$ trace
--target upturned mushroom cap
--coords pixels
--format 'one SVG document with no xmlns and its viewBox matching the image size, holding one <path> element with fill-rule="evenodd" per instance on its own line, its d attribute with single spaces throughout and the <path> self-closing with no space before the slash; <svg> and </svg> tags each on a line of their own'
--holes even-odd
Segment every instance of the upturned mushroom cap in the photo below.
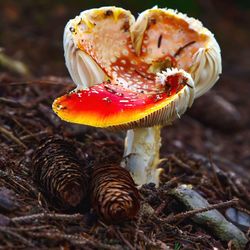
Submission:
<svg viewBox="0 0 250 250">
<path fill-rule="evenodd" d="M 127 128 L 144 127 L 168 124 L 185 112 L 187 108 L 193 103 L 193 99 L 208 90 L 216 81 L 220 72 L 220 51 L 218 45 L 210 32 L 202 27 L 201 23 L 182 14 L 178 14 L 174 11 L 156 8 L 143 12 L 136 21 L 129 11 L 114 7 L 104 7 L 85 11 L 66 25 L 64 37 L 64 44 L 66 64 L 73 79 L 77 86 L 76 90 L 56 100 L 53 105 L 54 111 L 64 120 L 71 122 L 89 125 L 97 127 Z"/>
<path fill-rule="evenodd" d="M 199 97 L 209 90 L 217 81 L 222 70 L 221 63 L 221 55 L 220 48 L 212 33 L 202 25 L 201 21 L 188 17 L 186 15 L 171 9 L 164 9 L 152 8 L 140 14 L 132 30 L 132 37 L 136 53 L 141 55 L 141 56 L 148 64 L 160 61 L 163 57 L 163 55 L 170 54 L 175 58 L 176 62 L 175 67 L 182 69 L 191 74 L 195 84 L 195 97 Z"/>
</svg>

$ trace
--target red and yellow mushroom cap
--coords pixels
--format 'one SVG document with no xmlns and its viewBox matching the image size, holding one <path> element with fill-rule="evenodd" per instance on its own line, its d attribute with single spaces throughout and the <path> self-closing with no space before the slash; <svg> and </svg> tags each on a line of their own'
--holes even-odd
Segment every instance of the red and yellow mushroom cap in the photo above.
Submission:
<svg viewBox="0 0 250 250">
<path fill-rule="evenodd" d="M 220 72 L 220 49 L 213 36 L 207 29 L 203 28 L 200 22 L 170 10 L 156 8 L 143 12 L 136 21 L 129 11 L 114 7 L 103 7 L 82 12 L 78 17 L 69 21 L 65 28 L 64 39 L 64 44 L 66 64 L 73 79 L 77 86 L 76 90 L 55 100 L 53 107 L 54 111 L 64 120 L 75 123 L 84 124 L 97 127 L 129 128 L 155 126 L 170 123 L 186 111 L 187 107 L 193 103 L 193 99 L 208 90 L 216 81 Z"/>
</svg>

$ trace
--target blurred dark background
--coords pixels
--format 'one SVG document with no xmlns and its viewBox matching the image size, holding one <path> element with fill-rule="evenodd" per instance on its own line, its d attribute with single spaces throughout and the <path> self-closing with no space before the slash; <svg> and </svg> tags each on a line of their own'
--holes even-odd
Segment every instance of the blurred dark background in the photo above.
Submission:
<svg viewBox="0 0 250 250">
<path fill-rule="evenodd" d="M 248 45 L 249 32 L 245 33 L 245 29 L 249 30 L 250 25 L 249 20 L 250 10 L 249 12 L 250 0 L 228 0 L 224 1 L 210 0 L 158 0 L 136 1 L 132 0 L 126 1 L 97 1 L 92 0 L 88 1 L 74 0 L 69 1 L 63 0 L 39 0 L 35 1 L 29 0 L 0 0 L 0 47 L 4 48 L 7 54 L 26 63 L 30 67 L 33 74 L 38 75 L 49 74 L 64 75 L 67 73 L 63 64 L 62 37 L 64 26 L 69 19 L 74 17 L 83 10 L 100 6 L 111 5 L 119 6 L 130 10 L 135 16 L 139 13 L 148 8 L 155 6 L 173 8 L 202 20 L 206 26 L 214 32 L 222 47 L 224 58 L 233 59 L 226 53 L 232 50 L 238 50 L 237 53 L 241 53 L 243 49 L 242 46 Z M 245 52 L 240 55 L 241 60 L 247 60 L 248 57 Z M 238 64 L 234 65 L 238 69 Z M 240 67 L 239 71 L 243 71 Z M 224 60 L 225 64 L 228 61 Z"/>
<path fill-rule="evenodd" d="M 50 75 L 57 76 L 68 76 L 63 57 L 62 38 L 64 27 L 67 21 L 77 15 L 83 10 L 100 6 L 111 5 L 119 6 L 130 10 L 136 16 L 145 9 L 155 6 L 177 9 L 189 15 L 200 19 L 215 35 L 222 49 L 223 67 L 223 74 L 211 93 L 197 100 L 189 113 L 173 126 L 166 128 L 166 134 L 163 130 L 164 140 L 171 142 L 164 147 L 181 149 L 181 148 L 194 150 L 206 154 L 211 151 L 214 155 L 220 155 L 228 159 L 246 166 L 250 166 L 250 120 L 249 116 L 250 112 L 250 75 L 249 71 L 250 67 L 250 0 L 177 0 L 115 1 L 97 1 L 91 0 L 87 1 L 73 0 L 69 1 L 63 0 L 21 0 L 0 0 L 0 48 L 9 56 L 26 64 L 34 77 Z M 0 66 L 0 74 L 9 70 Z"/>
</svg>

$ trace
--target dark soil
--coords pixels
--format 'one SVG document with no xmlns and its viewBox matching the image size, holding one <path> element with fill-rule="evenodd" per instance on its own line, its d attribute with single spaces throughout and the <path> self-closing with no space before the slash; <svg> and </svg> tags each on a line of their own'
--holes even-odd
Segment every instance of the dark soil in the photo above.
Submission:
<svg viewBox="0 0 250 250">
<path fill-rule="evenodd" d="M 18 23 L 18 17 L 23 16 L 23 8 L 11 1 L 2 6 L 6 24 L 2 29 L 2 40 L 8 54 L 26 63 L 34 76 L 29 79 L 10 73 L 8 69 L 1 68 L 0 77 L 0 249 L 166 249 L 166 245 L 173 249 L 234 249 L 231 242 L 222 242 L 210 231 L 196 224 L 189 218 L 184 218 L 168 223 L 163 220 L 184 210 L 183 206 L 167 192 L 181 184 L 189 184 L 213 205 L 236 198 L 240 201 L 234 207 L 250 215 L 250 128 L 249 108 L 250 110 L 249 57 L 249 11 L 232 8 L 233 4 L 227 4 L 210 2 L 207 6 L 201 5 L 204 11 L 203 19 L 210 28 L 215 31 L 222 46 L 224 65 L 223 75 L 212 92 L 197 100 L 189 112 L 171 126 L 163 128 L 161 157 L 166 159 L 160 164 L 164 169 L 161 186 L 157 189 L 152 185 L 145 185 L 140 190 L 144 204 L 149 205 L 155 210 L 152 216 L 142 209 L 135 220 L 117 225 L 108 225 L 99 220 L 92 210 L 63 211 L 45 196 L 33 181 L 31 156 L 41 141 L 50 136 L 60 135 L 75 146 L 81 159 L 89 165 L 104 165 L 108 163 L 119 164 L 123 155 L 124 131 L 114 133 L 110 131 L 65 123 L 54 114 L 51 108 L 52 100 L 75 87 L 70 79 L 65 77 L 67 73 L 64 66 L 60 34 L 67 19 L 74 14 L 63 5 L 53 5 L 54 11 L 50 21 L 57 20 L 59 28 L 53 33 L 47 21 L 37 18 L 41 23 L 41 30 L 35 32 L 36 27 L 28 20 Z M 40 214 L 32 219 L 23 216 Z M 27 35 L 31 37 L 25 43 L 22 39 Z M 56 213 L 69 213 L 58 218 Z M 224 215 L 227 208 L 219 209 Z M 29 8 L 26 13 L 33 18 Z M 236 20 L 243 25 L 235 25 Z M 208 18 L 213 12 L 213 19 Z M 17 31 L 9 34 L 8 30 Z M 250 232 L 244 229 L 247 236 Z"/>
</svg>

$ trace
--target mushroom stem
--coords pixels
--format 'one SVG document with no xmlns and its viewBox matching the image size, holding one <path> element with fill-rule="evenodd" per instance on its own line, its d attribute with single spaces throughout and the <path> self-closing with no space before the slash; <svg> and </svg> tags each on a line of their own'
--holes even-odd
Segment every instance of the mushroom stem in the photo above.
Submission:
<svg viewBox="0 0 250 250">
<path fill-rule="evenodd" d="M 137 185 L 142 185 L 150 182 L 155 183 L 158 187 L 159 183 L 159 176 L 162 170 L 156 167 L 160 161 L 159 156 L 159 152 L 161 145 L 161 137 L 160 133 L 161 129 L 161 126 L 156 126 L 154 127 L 144 128 L 140 128 L 128 130 L 125 142 L 124 159 L 121 165 L 129 170 L 134 180 Z"/>
</svg>

